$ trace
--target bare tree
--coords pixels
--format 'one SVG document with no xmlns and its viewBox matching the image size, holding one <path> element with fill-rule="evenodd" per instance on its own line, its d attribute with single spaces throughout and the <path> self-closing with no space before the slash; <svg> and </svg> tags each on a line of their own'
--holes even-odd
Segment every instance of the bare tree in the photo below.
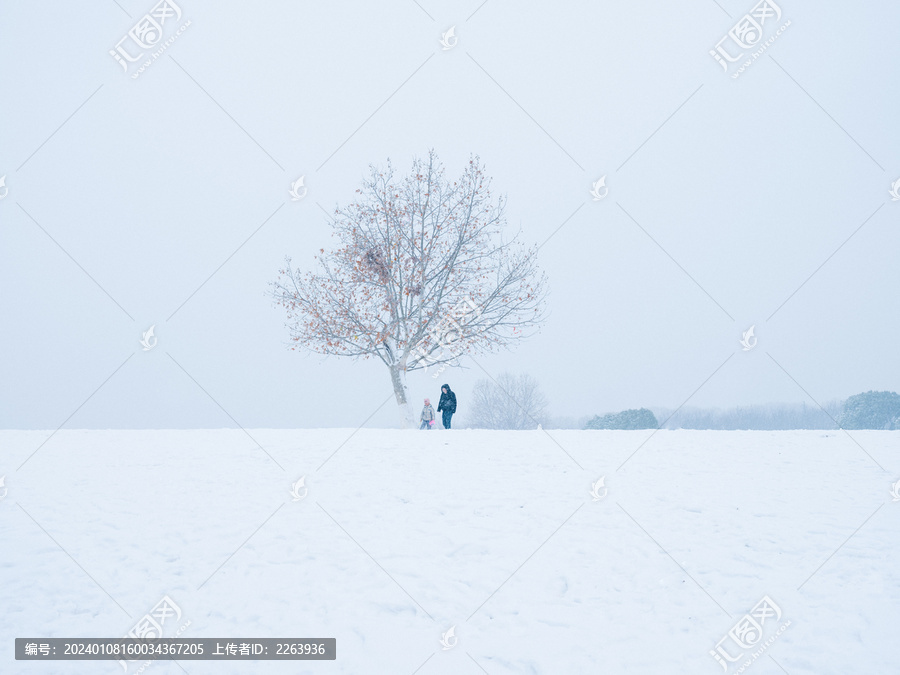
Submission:
<svg viewBox="0 0 900 675">
<path fill-rule="evenodd" d="M 406 382 L 407 372 L 437 364 L 455 365 L 461 353 L 484 353 L 511 345 L 541 323 L 545 296 L 545 277 L 535 263 L 535 249 L 527 249 L 514 238 L 503 239 L 505 199 L 492 200 L 489 182 L 477 157 L 471 158 L 459 179 L 448 179 L 433 150 L 425 159 L 416 159 L 409 174 L 397 178 L 389 161 L 385 169 L 373 167 L 353 203 L 336 209 L 332 226 L 340 245 L 331 251 L 320 250 L 318 271 L 304 273 L 291 268 L 290 257 L 272 285 L 274 301 L 285 309 L 293 347 L 321 354 L 380 359 L 388 369 L 397 404 L 408 427 L 413 425 Z"/>
<path fill-rule="evenodd" d="M 527 374 L 514 375 L 504 372 L 494 380 L 480 379 L 473 388 L 467 421 L 474 427 L 492 429 L 511 429 L 516 430 L 533 429 L 546 421 L 547 402 L 536 380 Z"/>
</svg>

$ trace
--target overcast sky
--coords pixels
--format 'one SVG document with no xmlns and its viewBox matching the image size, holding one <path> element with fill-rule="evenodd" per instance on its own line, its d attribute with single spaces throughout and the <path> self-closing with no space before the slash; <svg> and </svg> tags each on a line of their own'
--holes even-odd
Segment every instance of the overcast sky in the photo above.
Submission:
<svg viewBox="0 0 900 675">
<path fill-rule="evenodd" d="M 415 406 L 447 380 L 459 394 L 461 416 L 475 380 L 504 371 L 529 372 L 540 381 L 555 415 L 580 416 L 643 406 L 709 406 L 838 399 L 869 389 L 898 389 L 900 203 L 888 194 L 900 174 L 900 4 L 884 0 L 855 4 L 785 0 L 762 26 L 764 42 L 791 23 L 736 80 L 723 70 L 709 52 L 755 5 L 745 0 L 543 3 L 530 10 L 510 1 L 350 3 L 286 2 L 202 4 L 184 0 L 162 26 L 164 42 L 190 23 L 136 79 L 138 60 L 125 71 L 109 53 L 155 4 L 139 0 L 1 4 L 0 9 L 0 175 L 6 175 L 0 206 L 1 426 L 6 428 L 293 427 L 343 426 L 399 424 L 391 393 L 387 369 L 378 361 L 357 362 L 289 352 L 283 316 L 266 294 L 286 254 L 301 268 L 311 268 L 315 251 L 333 244 L 325 211 L 351 200 L 369 165 L 391 159 L 400 171 L 433 147 L 453 175 L 473 153 L 482 157 L 496 192 L 508 196 L 508 226 L 534 245 L 550 281 L 549 318 L 541 332 L 509 353 L 461 361 L 465 369 L 409 377 Z M 304 175 L 306 198 L 292 202 L 289 185 Z M 595 202 L 590 185 L 605 174 L 608 196 Z M 145 352 L 138 341 L 152 324 L 158 344 Z M 758 344 L 745 352 L 738 341 L 752 324 Z M 453 25 L 457 43 L 445 51 L 439 39 Z M 119 45 L 131 56 L 141 51 L 129 37 Z M 730 37 L 723 45 L 730 55 L 742 51 Z"/>
</svg>

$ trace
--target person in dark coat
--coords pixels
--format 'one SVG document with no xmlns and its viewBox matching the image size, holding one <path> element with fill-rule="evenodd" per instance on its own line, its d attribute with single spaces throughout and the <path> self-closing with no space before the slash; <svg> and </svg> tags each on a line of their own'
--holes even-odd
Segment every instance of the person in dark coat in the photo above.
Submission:
<svg viewBox="0 0 900 675">
<path fill-rule="evenodd" d="M 445 429 L 451 429 L 451 419 L 457 408 L 457 399 L 455 394 L 450 388 L 448 384 L 444 384 L 441 388 L 442 392 L 437 410 L 438 412 L 442 412 L 442 422 Z"/>
</svg>

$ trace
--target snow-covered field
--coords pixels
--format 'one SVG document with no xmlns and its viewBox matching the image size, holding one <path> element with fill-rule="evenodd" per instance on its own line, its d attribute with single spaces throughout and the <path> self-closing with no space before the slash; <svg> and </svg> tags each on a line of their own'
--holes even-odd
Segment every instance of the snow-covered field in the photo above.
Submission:
<svg viewBox="0 0 900 675">
<path fill-rule="evenodd" d="M 49 432 L 0 432 L 0 468 L 8 491 L 0 507 L 0 673 L 122 673 L 116 661 L 28 663 L 13 661 L 13 637 L 121 637 L 166 594 L 180 606 L 184 637 L 336 637 L 337 661 L 153 663 L 150 673 L 238 673 L 469 674 L 724 673 L 709 651 L 766 595 L 783 613 L 763 623 L 763 643 L 784 623 L 791 623 L 747 670 L 758 675 L 894 674 L 900 672 L 897 639 L 900 622 L 900 505 L 889 492 L 900 475 L 900 432 L 734 432 L 668 431 L 436 432 L 330 429 L 318 430 L 59 431 L 20 470 L 16 468 L 49 437 Z M 305 475 L 306 497 L 294 502 L 290 486 Z M 603 475 L 608 493 L 595 501 L 590 488 Z M 444 650 L 439 640 L 453 625 L 458 642 Z M 733 642 L 724 642 L 729 655 L 740 651 Z"/>
</svg>

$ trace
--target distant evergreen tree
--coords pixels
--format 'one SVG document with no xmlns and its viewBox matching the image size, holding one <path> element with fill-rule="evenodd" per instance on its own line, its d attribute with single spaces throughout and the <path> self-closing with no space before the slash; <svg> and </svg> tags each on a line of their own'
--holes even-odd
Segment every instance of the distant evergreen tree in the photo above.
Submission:
<svg viewBox="0 0 900 675">
<path fill-rule="evenodd" d="M 844 429 L 900 429 L 900 395 L 894 392 L 884 391 L 869 391 L 849 397 L 844 405 L 838 421 Z"/>
<path fill-rule="evenodd" d="M 653 412 L 645 408 L 631 409 L 616 413 L 611 413 L 601 416 L 596 416 L 586 424 L 585 429 L 606 429 L 627 430 L 656 429 L 659 425 Z"/>
</svg>

